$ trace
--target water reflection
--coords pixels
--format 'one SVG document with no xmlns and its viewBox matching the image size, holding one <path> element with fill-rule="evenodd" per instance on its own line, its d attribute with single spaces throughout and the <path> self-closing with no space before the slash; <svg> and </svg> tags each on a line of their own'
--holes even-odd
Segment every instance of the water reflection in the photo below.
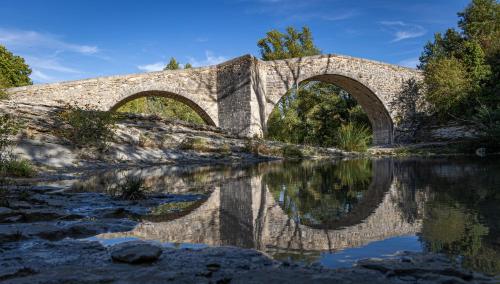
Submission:
<svg viewBox="0 0 500 284">
<path fill-rule="evenodd" d="M 156 191 L 189 194 L 200 192 L 207 195 L 205 199 L 180 206 L 183 214 L 172 214 L 169 206 L 154 209 L 133 231 L 101 235 L 100 238 L 135 237 L 165 242 L 216 245 L 231 245 L 262 250 L 278 258 L 292 258 L 307 261 L 319 261 L 328 266 L 341 266 L 360 257 L 380 257 L 402 250 L 424 250 L 446 253 L 461 260 L 466 266 L 489 273 L 500 273 L 500 176 L 500 162 L 488 160 L 409 159 L 405 160 L 388 159 L 291 163 L 271 163 L 248 167 L 178 170 L 173 172 L 171 168 L 154 169 L 153 174 L 144 169 L 138 174 L 148 178 Z"/>
</svg>

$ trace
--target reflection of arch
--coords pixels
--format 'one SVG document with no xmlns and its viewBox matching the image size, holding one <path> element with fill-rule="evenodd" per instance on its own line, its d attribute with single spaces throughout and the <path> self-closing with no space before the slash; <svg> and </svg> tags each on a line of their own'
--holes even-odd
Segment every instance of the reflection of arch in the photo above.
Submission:
<svg viewBox="0 0 500 284">
<path fill-rule="evenodd" d="M 382 202 L 390 188 L 392 181 L 392 164 L 390 160 L 379 160 L 377 161 L 373 161 L 372 174 L 372 178 L 369 186 L 362 198 L 352 211 L 347 214 L 340 219 L 316 226 L 307 225 L 307 227 L 325 229 L 330 230 L 352 226 L 362 223 L 366 219 L 375 212 Z"/>
<path fill-rule="evenodd" d="M 343 89 L 353 96 L 366 113 L 371 123 L 373 131 L 373 144 L 377 145 L 384 144 L 391 144 L 393 140 L 393 122 L 387 109 L 374 90 L 368 87 L 368 85 L 360 81 L 363 79 L 354 79 L 345 75 L 329 73 L 321 73 L 319 74 L 309 74 L 307 77 L 301 78 L 297 81 L 299 83 L 311 81 L 319 81 L 333 84 Z M 268 112 L 266 121 L 268 120 L 271 113 Z M 279 98 L 281 99 L 285 94 L 285 93 Z"/>
<path fill-rule="evenodd" d="M 144 97 L 149 97 L 154 96 L 163 97 L 176 100 L 188 106 L 196 112 L 203 120 L 207 124 L 212 126 L 216 126 L 214 120 L 210 117 L 208 113 L 197 104 L 191 100 L 183 96 L 171 92 L 154 90 L 144 91 L 136 93 L 126 97 L 111 107 L 110 111 L 116 111 L 120 107 L 129 102 L 136 99 Z"/>
</svg>

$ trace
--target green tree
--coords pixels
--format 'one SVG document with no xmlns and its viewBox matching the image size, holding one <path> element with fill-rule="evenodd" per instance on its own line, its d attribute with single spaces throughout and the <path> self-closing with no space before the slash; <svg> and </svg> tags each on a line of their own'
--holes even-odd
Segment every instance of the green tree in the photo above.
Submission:
<svg viewBox="0 0 500 284">
<path fill-rule="evenodd" d="M 458 24 L 459 30 L 448 29 L 444 35 L 440 33 L 435 34 L 434 41 L 427 43 L 420 58 L 421 63 L 418 67 L 424 71 L 427 90 L 426 97 L 438 115 L 443 119 L 456 119 L 472 121 L 477 123 L 479 129 L 489 132 L 483 136 L 490 140 L 498 137 L 500 104 L 500 3 L 494 0 L 473 0 L 463 12 L 458 13 L 459 19 Z"/>
<path fill-rule="evenodd" d="M 184 66 L 184 69 L 188 69 L 192 68 L 192 65 L 190 63 L 186 63 Z"/>
<path fill-rule="evenodd" d="M 296 31 L 293 27 L 288 27 L 286 35 L 276 30 L 273 30 L 267 33 L 265 38 L 259 40 L 258 45 L 263 60 L 274 60 L 316 55 L 321 53 L 319 49 L 314 45 L 311 30 L 307 27 L 303 27 L 301 32 Z"/>
<path fill-rule="evenodd" d="M 33 84 L 29 76 L 32 72 L 28 65 L 27 65 L 22 57 L 15 55 L 6 49 L 4 46 L 0 45 L 0 81 L 3 85 L 2 88 L 23 86 Z"/>
<path fill-rule="evenodd" d="M 180 68 L 179 64 L 176 60 L 176 59 L 172 57 L 169 62 L 165 67 L 163 70 L 176 70 Z"/>
</svg>

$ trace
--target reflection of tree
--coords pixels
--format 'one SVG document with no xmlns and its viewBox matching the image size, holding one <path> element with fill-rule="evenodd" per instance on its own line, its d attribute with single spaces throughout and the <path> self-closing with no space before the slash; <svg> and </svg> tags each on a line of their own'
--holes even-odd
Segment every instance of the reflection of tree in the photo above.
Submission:
<svg viewBox="0 0 500 284">
<path fill-rule="evenodd" d="M 475 161 L 470 159 L 466 161 L 462 160 L 442 161 L 438 160 L 420 161 L 409 161 L 399 162 L 397 168 L 397 174 L 403 185 L 417 191 L 425 191 L 428 200 L 425 204 L 423 224 L 421 238 L 428 251 L 445 253 L 451 256 L 460 256 L 465 266 L 472 269 L 494 274 L 500 272 L 500 243 L 498 237 L 500 230 L 500 218 L 498 212 L 498 204 L 500 204 L 500 194 L 498 190 L 500 183 L 499 171 L 500 173 L 500 164 L 493 161 Z"/>
<path fill-rule="evenodd" d="M 283 170 L 272 172 L 264 176 L 264 181 L 285 212 L 297 222 L 307 225 L 320 225 L 333 220 L 337 220 L 352 211 L 367 190 L 372 178 L 371 160 L 352 160 L 342 162 L 338 164 L 330 163 L 310 164 L 285 164 Z"/>
</svg>

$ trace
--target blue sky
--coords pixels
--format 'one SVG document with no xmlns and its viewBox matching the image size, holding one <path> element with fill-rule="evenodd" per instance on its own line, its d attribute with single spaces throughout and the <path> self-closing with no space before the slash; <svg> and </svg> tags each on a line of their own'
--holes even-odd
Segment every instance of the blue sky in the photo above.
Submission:
<svg viewBox="0 0 500 284">
<path fill-rule="evenodd" d="M 248 53 L 258 56 L 259 51 L 255 43 L 271 29 L 283 30 L 288 26 L 301 27 L 307 24 L 311 29 L 317 46 L 325 53 L 334 53 L 366 58 L 406 66 L 414 67 L 425 43 L 432 38 L 434 33 L 456 25 L 457 19 L 456 13 L 468 4 L 468 0 L 362 0 L 358 1 L 324 0 L 293 1 L 289 0 L 237 0 L 213 1 L 95 0 L 43 0 L 3 0 L 0 10 L 0 43 L 16 54 L 23 56 L 33 69 L 32 79 L 37 83 L 64 81 L 107 75 L 147 72 L 161 69 L 172 56 L 182 63 L 189 62 L 195 66 L 210 65 Z"/>
</svg>

